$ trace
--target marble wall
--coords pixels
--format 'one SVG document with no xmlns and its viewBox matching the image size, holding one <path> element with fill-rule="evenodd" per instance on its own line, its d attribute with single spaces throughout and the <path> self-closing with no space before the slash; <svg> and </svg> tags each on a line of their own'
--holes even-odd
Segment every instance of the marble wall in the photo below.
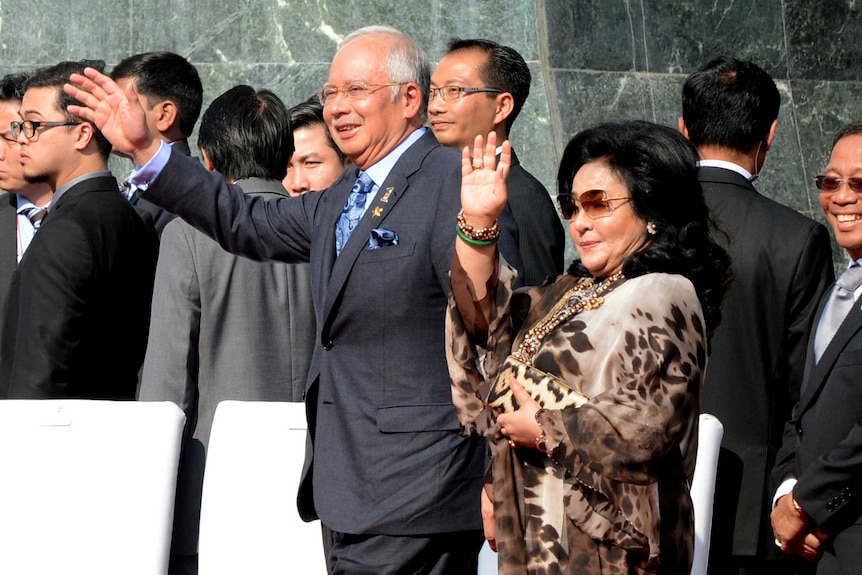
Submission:
<svg viewBox="0 0 862 575">
<path fill-rule="evenodd" d="M 439 59 L 449 37 L 488 37 L 517 48 L 530 64 L 535 77 L 532 94 L 511 135 L 523 164 L 553 191 L 556 165 L 565 142 L 577 131 L 602 120 L 643 119 L 674 126 L 679 112 L 679 90 L 686 74 L 721 53 L 755 61 L 775 77 L 783 98 L 778 138 L 758 184 L 763 193 L 813 217 L 821 218 L 810 181 L 826 161 L 832 133 L 843 123 L 862 117 L 860 89 L 862 85 L 862 19 L 855 0 L 234 0 L 26 0 L 0 1 L 0 73 L 29 69 L 66 59 L 103 58 L 109 67 L 127 55 L 150 50 L 170 50 L 184 55 L 200 69 L 205 89 L 205 104 L 238 82 L 274 89 L 290 106 L 314 93 L 325 80 L 328 64 L 340 39 L 355 28 L 370 24 L 388 24 L 406 32 L 425 48 L 433 62 Z"/>
</svg>

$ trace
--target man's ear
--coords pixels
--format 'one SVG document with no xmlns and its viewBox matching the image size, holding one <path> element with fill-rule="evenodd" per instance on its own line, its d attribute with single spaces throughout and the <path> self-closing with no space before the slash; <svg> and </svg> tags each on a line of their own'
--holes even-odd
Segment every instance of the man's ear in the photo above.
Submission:
<svg viewBox="0 0 862 575">
<path fill-rule="evenodd" d="M 770 129 L 765 140 L 765 150 L 763 151 L 768 151 L 771 147 L 777 132 L 778 125 L 778 121 L 777 119 L 772 122 Z"/>
<path fill-rule="evenodd" d="M 205 149 L 204 148 L 200 148 L 201 153 L 204 164 L 207 170 L 211 172 L 215 172 L 216 171 L 212 162 Z"/>
<path fill-rule="evenodd" d="M 95 138 L 96 130 L 91 123 L 85 121 L 69 128 L 77 132 L 74 144 L 74 148 L 77 150 L 85 150 L 91 141 L 95 142 Z"/>
<path fill-rule="evenodd" d="M 690 139 L 689 136 L 687 128 L 684 121 L 683 117 L 680 116 L 678 119 L 678 130 L 686 139 Z"/>
<path fill-rule="evenodd" d="M 497 95 L 494 122 L 495 126 L 505 123 L 506 119 L 510 116 L 514 108 L 514 100 L 512 94 L 505 92 Z"/>
<path fill-rule="evenodd" d="M 162 133 L 166 132 L 172 128 L 178 120 L 178 109 L 174 102 L 166 100 L 156 104 L 153 108 L 153 113 L 156 120 L 155 126 L 158 131 Z"/>
<path fill-rule="evenodd" d="M 407 82 L 403 88 L 403 94 L 405 101 L 405 118 L 412 119 L 419 116 L 423 100 L 423 97 L 427 97 L 427 95 L 423 95 L 418 85 L 414 82 Z"/>
</svg>

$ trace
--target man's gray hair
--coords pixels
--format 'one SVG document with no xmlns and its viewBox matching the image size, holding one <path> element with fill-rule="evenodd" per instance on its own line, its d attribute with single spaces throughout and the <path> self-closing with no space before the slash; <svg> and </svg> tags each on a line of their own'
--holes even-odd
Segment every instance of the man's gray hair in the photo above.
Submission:
<svg viewBox="0 0 862 575">
<path fill-rule="evenodd" d="M 393 36 L 399 40 L 392 45 L 387 55 L 384 69 L 390 81 L 403 83 L 414 82 L 419 86 L 422 97 L 422 104 L 420 110 L 420 115 L 423 120 L 427 119 L 427 108 L 430 89 L 430 65 L 424 51 L 410 38 L 395 28 L 379 25 L 373 25 L 358 29 L 347 35 L 339 45 L 338 52 L 350 42 L 361 37 L 380 35 Z M 395 101 L 399 94 L 401 86 L 392 86 L 391 91 L 391 100 Z"/>
</svg>

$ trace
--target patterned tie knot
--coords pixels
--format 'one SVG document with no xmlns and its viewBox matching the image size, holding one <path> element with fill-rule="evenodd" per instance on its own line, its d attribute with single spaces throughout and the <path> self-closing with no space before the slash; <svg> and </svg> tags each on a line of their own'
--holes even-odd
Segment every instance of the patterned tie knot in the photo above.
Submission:
<svg viewBox="0 0 862 575">
<path fill-rule="evenodd" d="M 374 183 L 370 176 L 366 172 L 362 171 L 359 175 L 350 193 L 355 193 L 368 194 L 372 190 Z"/>
<path fill-rule="evenodd" d="M 37 231 L 41 225 L 42 221 L 46 214 L 46 207 L 28 207 L 18 212 L 28 218 L 32 225 L 35 231 Z"/>
</svg>

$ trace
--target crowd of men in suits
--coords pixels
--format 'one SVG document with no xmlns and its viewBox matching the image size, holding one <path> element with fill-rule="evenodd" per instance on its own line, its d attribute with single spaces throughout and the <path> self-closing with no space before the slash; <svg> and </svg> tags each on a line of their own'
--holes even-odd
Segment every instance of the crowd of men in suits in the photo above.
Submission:
<svg viewBox="0 0 862 575">
<path fill-rule="evenodd" d="M 11 194 L 0 203 L 0 397 L 172 400 L 187 413 L 170 572 L 196 573 L 197 521 L 205 448 L 216 404 L 223 399 L 305 401 L 310 432 L 298 503 L 303 519 L 321 519 L 330 573 L 473 573 L 483 537 L 478 502 L 487 451 L 482 437 L 461 437 L 451 399 L 443 325 L 460 187 L 460 149 L 492 131 L 504 142 L 529 94 L 531 71 L 517 51 L 488 40 L 452 40 L 433 73 L 420 47 L 397 30 L 377 26 L 356 30 L 340 44 L 321 94 L 288 110 L 271 91 L 238 86 L 216 98 L 201 120 L 198 145 L 202 160 L 193 159 L 188 141 L 200 114 L 203 90 L 195 67 L 175 53 L 151 52 L 124 59 L 106 76 L 101 62 L 68 62 L 0 80 L 0 187 Z M 720 57 L 688 76 L 683 87 L 679 129 L 699 149 L 703 192 L 732 260 L 735 279 L 722 308 L 723 321 L 714 338 L 701 405 L 724 423 L 710 573 L 845 572 L 862 554 L 862 497 L 855 496 L 862 472 L 862 396 L 854 385 L 862 352 L 862 310 L 856 307 L 827 335 L 820 335 L 833 308 L 833 266 L 827 228 L 760 194 L 754 184 L 775 139 L 780 98 L 773 79 L 753 63 Z M 501 253 L 519 272 L 523 285 L 535 285 L 563 272 L 564 231 L 547 191 L 513 156 L 508 182 L 511 203 L 501 218 Z M 862 255 L 862 125 L 852 125 L 837 136 L 825 175 L 817 180 L 826 221 L 853 261 Z M 136 165 L 120 182 L 106 168 L 111 147 Z M 815 334 L 824 341 L 814 353 Z"/>
</svg>

